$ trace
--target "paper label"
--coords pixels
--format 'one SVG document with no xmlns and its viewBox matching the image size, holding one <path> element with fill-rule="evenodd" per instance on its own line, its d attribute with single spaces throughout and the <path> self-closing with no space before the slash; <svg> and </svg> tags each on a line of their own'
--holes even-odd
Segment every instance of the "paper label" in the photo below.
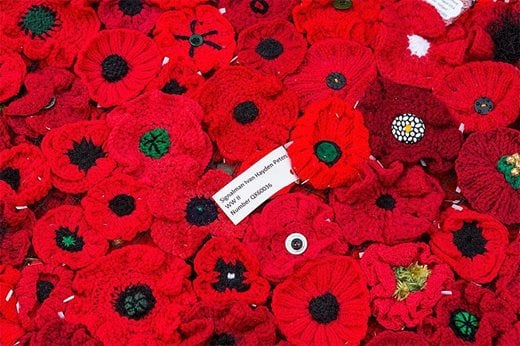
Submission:
<svg viewBox="0 0 520 346">
<path fill-rule="evenodd" d="M 284 146 L 281 146 L 268 154 L 238 176 L 225 186 L 212 197 L 218 205 L 231 220 L 236 225 L 245 218 L 269 198 L 282 189 L 299 179 L 292 171 L 292 167 L 290 159 Z"/>
<path fill-rule="evenodd" d="M 441 16 L 445 21 L 450 21 L 456 18 L 462 14 L 464 8 L 464 4 L 462 0 L 423 0 L 435 7 Z"/>
</svg>

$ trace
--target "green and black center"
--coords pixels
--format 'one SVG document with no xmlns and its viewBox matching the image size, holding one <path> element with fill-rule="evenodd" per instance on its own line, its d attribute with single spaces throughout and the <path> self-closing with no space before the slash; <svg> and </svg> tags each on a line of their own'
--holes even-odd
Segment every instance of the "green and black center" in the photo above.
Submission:
<svg viewBox="0 0 520 346">
<path fill-rule="evenodd" d="M 333 0 L 333 7 L 338 10 L 346 10 L 351 8 L 352 6 L 352 0 Z"/>
<path fill-rule="evenodd" d="M 493 110 L 494 106 L 494 104 L 490 98 L 486 97 L 480 97 L 474 101 L 474 108 L 475 112 L 481 115 L 486 115 Z"/>
<path fill-rule="evenodd" d="M 347 81 L 345 77 L 342 73 L 336 72 L 331 72 L 326 78 L 326 84 L 330 89 L 335 90 L 340 90 L 346 85 Z"/>
<path fill-rule="evenodd" d="M 193 197 L 188 203 L 186 209 L 186 218 L 187 222 L 193 225 L 198 226 L 205 226 L 210 224 L 217 219 L 218 215 L 217 207 L 213 201 L 207 198 L 201 197 Z"/>
<path fill-rule="evenodd" d="M 399 302 L 405 300 L 411 293 L 416 292 L 422 290 L 425 286 L 428 278 L 431 272 L 427 265 L 423 265 L 416 263 L 410 265 L 407 267 L 399 266 L 393 268 L 394 273 L 396 281 L 396 287 L 392 297 L 396 298 Z"/>
<path fill-rule="evenodd" d="M 14 191 L 18 191 L 20 184 L 20 173 L 19 169 L 14 168 L 10 167 L 7 167 L 1 170 L 0 171 L 0 180 L 6 182 Z"/>
<path fill-rule="evenodd" d="M 323 140 L 325 141 L 320 141 L 314 145 L 314 153 L 318 159 L 320 161 L 330 167 L 334 165 L 334 164 L 338 162 L 342 155 L 342 151 L 337 144 L 331 141 Z"/>
<path fill-rule="evenodd" d="M 118 6 L 121 11 L 125 15 L 130 16 L 134 16 L 138 14 L 142 11 L 143 7 L 143 3 L 142 0 L 119 0 Z"/>
<path fill-rule="evenodd" d="M 29 35 L 33 38 L 37 37 L 43 39 L 46 37 L 50 37 L 50 33 L 52 30 L 60 25 L 56 11 L 45 5 L 42 4 L 38 5 L 33 5 L 29 7 L 18 23 L 18 25 L 23 32 L 27 35 Z"/>
<path fill-rule="evenodd" d="M 336 320 L 338 316 L 339 310 L 340 307 L 336 297 L 331 293 L 325 293 L 325 294 L 312 298 L 309 303 L 308 309 L 313 319 L 320 324 L 326 324 Z"/>
<path fill-rule="evenodd" d="M 102 146 L 99 146 L 93 143 L 92 139 L 87 140 L 86 137 L 82 137 L 80 142 L 73 141 L 72 145 L 73 147 L 72 149 L 68 150 L 67 154 L 70 160 L 70 163 L 77 166 L 79 170 L 81 170 L 87 173 L 89 169 L 93 167 L 98 159 L 106 157 L 106 153 L 103 151 Z"/>
<path fill-rule="evenodd" d="M 55 231 L 55 239 L 57 246 L 63 250 L 70 252 L 78 252 L 82 250 L 85 244 L 83 238 L 77 235 L 78 231 L 78 227 L 73 233 L 69 228 L 63 226 Z"/>
<path fill-rule="evenodd" d="M 39 303 L 43 303 L 50 295 L 53 289 L 54 289 L 54 285 L 50 282 L 45 280 L 38 280 L 36 284 L 36 296 Z"/>
<path fill-rule="evenodd" d="M 143 284 L 139 284 L 135 285 L 131 285 L 119 293 L 114 303 L 114 309 L 122 316 L 134 320 L 139 320 L 143 318 L 152 311 L 156 304 L 156 300 L 150 287 Z"/>
<path fill-rule="evenodd" d="M 502 156 L 498 162 L 497 167 L 498 171 L 502 173 L 507 183 L 509 183 L 514 190 L 520 189 L 520 153 L 514 153 L 516 154 Z"/>
<path fill-rule="evenodd" d="M 244 273 L 247 271 L 244 265 L 241 261 L 237 260 L 235 264 L 230 263 L 226 263 L 222 258 L 219 258 L 215 266 L 214 270 L 219 273 L 219 277 L 217 282 L 213 283 L 212 286 L 215 290 L 219 292 L 223 292 L 227 289 L 233 289 L 239 292 L 244 292 L 250 289 L 251 284 L 244 284 Z"/>
<path fill-rule="evenodd" d="M 170 141 L 170 137 L 166 129 L 160 128 L 155 128 L 143 134 L 140 139 L 139 148 L 142 153 L 147 156 L 153 158 L 158 159 L 165 155 L 169 151 L 171 143 Z"/>
<path fill-rule="evenodd" d="M 482 232 L 482 228 L 478 226 L 477 220 L 472 222 L 464 222 L 462 228 L 457 231 L 453 233 L 453 242 L 458 249 L 462 254 L 465 257 L 473 258 L 477 255 L 483 255 L 486 251 L 486 247 L 487 240 L 483 237 Z"/>
<path fill-rule="evenodd" d="M 475 334 L 477 333 L 479 325 L 479 318 L 465 310 L 459 309 L 451 312 L 450 322 L 449 326 L 458 337 L 466 341 L 470 341 L 471 342 L 475 341 Z"/>
</svg>

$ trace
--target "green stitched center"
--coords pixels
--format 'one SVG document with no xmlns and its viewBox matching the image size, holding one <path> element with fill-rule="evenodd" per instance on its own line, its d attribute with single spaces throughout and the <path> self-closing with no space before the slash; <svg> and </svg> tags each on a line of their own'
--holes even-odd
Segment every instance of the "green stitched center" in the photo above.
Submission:
<svg viewBox="0 0 520 346">
<path fill-rule="evenodd" d="M 45 34 L 55 26 L 56 22 L 56 16 L 55 12 L 48 7 L 44 5 L 32 5 L 22 19 L 21 23 L 19 23 L 20 27 L 25 31 L 29 31 L 35 36 L 41 36 Z"/>
<path fill-rule="evenodd" d="M 319 141 L 314 147 L 314 152 L 319 161 L 324 163 L 329 166 L 334 165 L 340 158 L 342 153 L 339 147 L 336 143 L 329 141 Z"/>
<path fill-rule="evenodd" d="M 410 293 L 422 290 L 426 284 L 426 282 L 430 274 L 430 270 L 428 269 L 427 265 L 421 265 L 417 263 L 409 265 L 408 267 L 403 267 L 401 266 L 393 268 L 396 280 L 396 288 L 394 292 L 393 297 L 400 301 L 406 299 Z"/>
<path fill-rule="evenodd" d="M 497 163 L 497 169 L 503 174 L 506 181 L 515 189 L 520 189 L 520 157 L 518 153 L 515 154 L 503 156 Z"/>
<path fill-rule="evenodd" d="M 479 325 L 479 320 L 476 316 L 465 310 L 460 309 L 452 312 L 450 320 L 450 327 L 458 337 L 466 341 L 475 341 L 475 334 L 477 333 Z"/>
<path fill-rule="evenodd" d="M 140 140 L 139 147 L 140 151 L 145 155 L 156 159 L 160 158 L 165 155 L 169 151 L 170 145 L 170 138 L 168 132 L 164 129 L 160 128 L 156 128 L 143 134 Z"/>
</svg>

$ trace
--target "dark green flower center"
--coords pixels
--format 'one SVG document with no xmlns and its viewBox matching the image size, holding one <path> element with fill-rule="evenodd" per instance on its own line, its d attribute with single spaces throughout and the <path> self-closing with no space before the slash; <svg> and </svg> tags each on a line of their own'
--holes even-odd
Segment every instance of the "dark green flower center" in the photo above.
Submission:
<svg viewBox="0 0 520 346">
<path fill-rule="evenodd" d="M 325 141 L 321 141 L 315 144 L 314 148 L 314 152 L 319 161 L 323 162 L 329 167 L 334 165 L 340 159 L 342 154 L 341 150 L 337 144 L 331 141 Z"/>
<path fill-rule="evenodd" d="M 69 228 L 65 227 L 61 227 L 55 231 L 55 239 L 57 246 L 63 250 L 70 252 L 78 252 L 82 250 L 85 244 L 83 238 L 77 235 L 78 231 L 72 232 Z"/>
<path fill-rule="evenodd" d="M 201 46 L 204 42 L 204 41 L 203 37 L 199 34 L 192 34 L 189 38 L 189 42 L 193 47 L 197 47 Z"/>
<path fill-rule="evenodd" d="M 352 6 L 352 0 L 334 0 L 333 3 L 334 8 L 338 10 L 343 10 L 350 9 Z"/>
<path fill-rule="evenodd" d="M 143 318 L 152 311 L 156 304 L 156 300 L 150 287 L 142 284 L 128 286 L 124 291 L 119 293 L 115 301 L 114 306 L 115 310 L 122 316 L 134 320 L 139 320 Z"/>
<path fill-rule="evenodd" d="M 320 324 L 326 324 L 336 320 L 338 316 L 339 310 L 340 307 L 336 297 L 330 293 L 325 293 L 325 294 L 312 298 L 309 303 L 308 309 L 313 319 Z"/>
<path fill-rule="evenodd" d="M 18 191 L 20 184 L 20 173 L 19 169 L 16 169 L 11 167 L 7 167 L 2 170 L 0 170 L 0 180 L 6 182 L 14 191 Z"/>
<path fill-rule="evenodd" d="M 459 309 L 452 312 L 449 325 L 456 335 L 458 337 L 466 341 L 470 341 L 471 342 L 475 341 L 475 334 L 477 333 L 479 325 L 479 320 L 476 316 L 465 310 Z"/>
<path fill-rule="evenodd" d="M 32 38 L 36 37 L 43 38 L 45 35 L 49 37 L 49 32 L 58 24 L 57 19 L 56 12 L 50 8 L 45 5 L 32 5 L 18 23 L 18 25 L 26 34 L 30 34 Z"/>
<path fill-rule="evenodd" d="M 158 159 L 165 155 L 169 150 L 171 144 L 169 135 L 166 129 L 160 128 L 155 128 L 143 134 L 140 140 L 139 147 L 140 151 L 145 155 L 153 158 Z"/>
<path fill-rule="evenodd" d="M 503 174 L 505 179 L 515 190 L 520 188 L 520 153 L 516 153 L 512 155 L 508 155 L 501 157 L 497 164 L 497 169 Z"/>
</svg>

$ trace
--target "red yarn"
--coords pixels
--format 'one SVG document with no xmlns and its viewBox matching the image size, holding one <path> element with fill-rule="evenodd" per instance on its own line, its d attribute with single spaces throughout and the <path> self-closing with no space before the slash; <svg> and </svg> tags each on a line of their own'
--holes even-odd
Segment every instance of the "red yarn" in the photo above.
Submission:
<svg viewBox="0 0 520 346">
<path fill-rule="evenodd" d="M 185 8 L 193 8 L 199 5 L 204 4 L 208 2 L 208 0 L 151 0 L 149 1 L 160 6 L 160 8 L 166 9 Z"/>
<path fill-rule="evenodd" d="M 520 132 L 512 129 L 504 128 L 499 128 L 492 131 L 481 133 L 474 133 L 468 137 L 461 149 L 455 166 L 460 187 L 464 196 L 475 210 L 483 213 L 487 213 L 495 217 L 503 223 L 508 224 L 520 223 L 520 195 L 519 190 L 514 188 L 506 179 L 504 173 L 498 170 L 497 165 L 500 159 L 505 156 L 520 152 Z"/>
<path fill-rule="evenodd" d="M 160 70 L 161 59 L 155 43 L 143 34 L 133 30 L 123 29 L 114 29 L 112 30 L 104 30 L 92 38 L 82 49 L 78 54 L 78 58 L 75 68 L 76 74 L 87 84 L 90 96 L 102 107 L 109 107 L 121 104 L 139 95 L 141 92 Z"/>
<path fill-rule="evenodd" d="M 0 103 L 6 102 L 11 98 L 17 95 L 23 83 L 26 73 L 26 66 L 21 56 L 18 54 L 7 49 L 0 49 L 0 75 L 2 79 L 2 83 L 0 86 Z"/>
<path fill-rule="evenodd" d="M 520 313 L 520 298 L 518 294 L 520 291 L 520 238 L 518 238 L 512 242 L 507 249 L 505 259 L 501 268 L 498 274 L 498 278 L 496 282 L 496 292 L 499 297 L 509 303 L 516 313 Z"/>
<path fill-rule="evenodd" d="M 97 12 L 101 22 L 104 24 L 107 29 L 124 28 L 137 30 L 147 34 L 151 31 L 162 12 L 160 8 L 154 4 L 154 0 L 139 0 L 139 2 L 135 3 L 118 0 L 100 0 Z"/>
<path fill-rule="evenodd" d="M 369 161 L 364 167 L 361 174 L 364 179 L 346 188 L 335 188 L 330 196 L 330 203 L 334 210 L 336 219 L 342 230 L 343 235 L 348 242 L 355 245 L 360 245 L 367 241 L 381 242 L 390 245 L 419 239 L 423 234 L 431 232 L 434 228 L 433 223 L 438 216 L 440 207 L 444 197 L 444 193 L 437 180 L 425 174 L 421 167 L 414 166 L 406 170 L 400 162 L 394 162 L 386 169 L 375 161 Z"/>
<path fill-rule="evenodd" d="M 72 324 L 62 320 L 58 320 L 54 321 L 51 321 L 42 326 L 39 330 L 29 333 L 24 336 L 25 342 L 21 341 L 22 345 L 32 346 L 43 345 L 55 345 L 72 346 L 76 345 L 89 346 L 102 346 L 102 343 L 91 336 L 83 325 L 77 324 Z"/>
<path fill-rule="evenodd" d="M 2 151 L 11 147 L 11 140 L 9 130 L 7 125 L 4 120 L 4 117 L 0 117 L 0 150 Z"/>
<path fill-rule="evenodd" d="M 162 14 L 157 21 L 154 33 L 154 38 L 162 53 L 169 57 L 184 57 L 192 61 L 202 73 L 228 65 L 233 57 L 236 44 L 234 38 L 235 34 L 231 25 L 219 12 L 216 8 L 209 6 L 202 5 L 191 9 L 168 11 Z"/>
<path fill-rule="evenodd" d="M 292 145 L 287 149 L 295 172 L 303 182 L 309 181 L 314 188 L 321 189 L 340 186 L 358 179 L 361 166 L 369 156 L 368 137 L 368 132 L 363 123 L 363 118 L 361 114 L 341 100 L 336 98 L 330 98 L 314 104 L 308 108 L 303 116 L 299 118 L 291 134 Z"/>
<path fill-rule="evenodd" d="M 195 65 L 190 60 L 180 57 L 178 58 L 171 58 L 167 64 L 163 65 L 159 74 L 148 86 L 146 90 L 160 90 L 164 93 L 172 95 L 185 95 L 194 98 L 200 85 L 204 82 L 204 78 L 199 73 Z"/>
<path fill-rule="evenodd" d="M 282 283 L 275 287 L 273 294 L 272 309 L 280 329 L 290 343 L 296 345 L 359 345 L 366 333 L 368 320 L 370 313 L 368 292 L 364 278 L 358 264 L 350 257 L 330 256 L 310 261 Z"/>
<path fill-rule="evenodd" d="M 0 345 L 14 345 L 17 340 L 22 337 L 25 332 L 19 323 L 19 317 L 16 308 L 17 299 L 14 289 L 20 277 L 20 272 L 17 270 L 7 265 L 0 264 L 0 297 L 5 297 L 4 299 L 0 299 L 0 329 L 3 333 L 0 333 Z"/>
<path fill-rule="evenodd" d="M 369 341 L 366 345 L 369 346 L 429 346 L 430 344 L 421 336 L 413 332 L 408 331 L 396 332 L 388 330 L 382 332 L 378 334 Z"/>
<path fill-rule="evenodd" d="M 197 295 L 201 300 L 216 304 L 237 300 L 245 302 L 249 304 L 264 304 L 269 294 L 270 288 L 268 281 L 263 278 L 259 275 L 259 264 L 257 258 L 238 240 L 226 238 L 213 238 L 207 242 L 197 254 L 194 260 L 194 268 L 197 275 L 193 282 L 194 289 Z"/>
<path fill-rule="evenodd" d="M 290 90 L 295 91 L 298 96 L 301 110 L 305 110 L 310 104 L 332 97 L 338 97 L 346 100 L 349 104 L 354 105 L 363 95 L 366 89 L 376 77 L 376 69 L 374 59 L 371 50 L 353 41 L 342 39 L 328 39 L 314 43 L 308 51 L 304 61 L 296 73 L 287 77 L 284 82 Z"/>
</svg>

